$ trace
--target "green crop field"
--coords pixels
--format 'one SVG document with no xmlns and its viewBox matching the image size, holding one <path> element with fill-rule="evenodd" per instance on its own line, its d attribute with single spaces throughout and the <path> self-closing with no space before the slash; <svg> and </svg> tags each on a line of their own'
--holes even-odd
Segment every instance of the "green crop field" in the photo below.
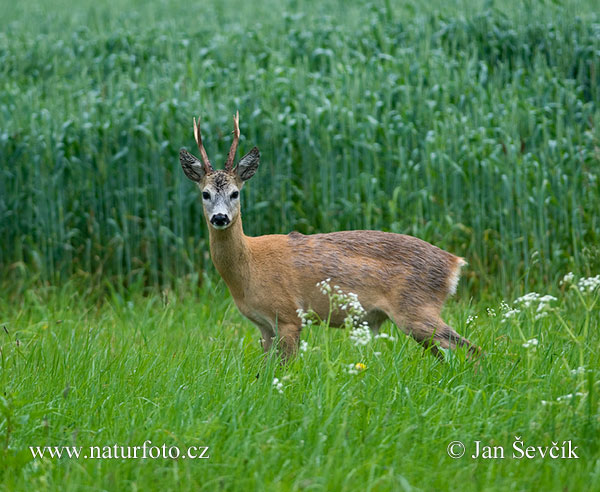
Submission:
<svg viewBox="0 0 600 492">
<path fill-rule="evenodd" d="M 315 0 L 192 2 L 157 0 L 0 2 L 0 472 L 0 489 L 7 490 L 551 490 L 600 490 L 600 93 L 600 11 L 596 1 L 319 2 Z M 358 345 L 347 330 L 334 330 L 319 322 L 303 331 L 300 354 L 286 366 L 261 352 L 259 330 L 241 316 L 209 259 L 207 230 L 197 189 L 183 174 L 177 157 L 180 146 L 195 151 L 191 117 L 201 115 L 205 145 L 214 165 L 222 166 L 231 142 L 231 116 L 240 110 L 240 156 L 256 144 L 261 150 L 261 168 L 241 193 L 246 234 L 375 229 L 414 235 L 463 257 L 469 262 L 455 297 L 445 306 L 445 320 L 486 352 L 482 360 L 468 360 L 463 350 L 447 353 L 444 363 L 427 353 L 389 322 L 382 327 L 383 336 Z M 183 452 L 192 448 L 206 459 L 147 455 L 163 446 Z M 81 457 L 65 456 L 65 446 L 81 451 Z M 144 456 L 124 456 L 124 449 L 135 449 Z"/>
</svg>

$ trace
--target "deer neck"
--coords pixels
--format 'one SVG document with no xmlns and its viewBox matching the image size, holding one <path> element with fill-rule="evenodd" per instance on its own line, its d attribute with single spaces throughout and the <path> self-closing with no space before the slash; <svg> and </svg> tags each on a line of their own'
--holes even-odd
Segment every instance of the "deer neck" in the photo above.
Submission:
<svg viewBox="0 0 600 492">
<path fill-rule="evenodd" d="M 244 285 L 249 275 L 249 259 L 250 253 L 246 237 L 243 231 L 241 217 L 238 215 L 227 229 L 222 230 L 218 230 L 208 225 L 209 231 L 209 238 L 211 255 L 214 265 L 228 286 L 234 298 L 243 298 L 244 292 Z"/>
</svg>

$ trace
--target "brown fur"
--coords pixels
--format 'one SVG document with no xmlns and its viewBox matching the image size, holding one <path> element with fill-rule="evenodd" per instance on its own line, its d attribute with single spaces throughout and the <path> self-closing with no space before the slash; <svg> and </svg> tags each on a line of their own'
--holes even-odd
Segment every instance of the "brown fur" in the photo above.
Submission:
<svg viewBox="0 0 600 492">
<path fill-rule="evenodd" d="M 265 350 L 269 349 L 273 340 L 278 333 L 284 356 L 290 356 L 296 349 L 301 328 L 301 322 L 296 311 L 312 309 L 323 319 L 328 318 L 329 302 L 316 286 L 318 282 L 330 277 L 332 285 L 339 285 L 343 291 L 356 293 L 367 314 L 367 320 L 375 332 L 386 319 L 390 319 L 416 340 L 438 354 L 437 345 L 450 349 L 463 344 L 475 352 L 477 348 L 441 320 L 440 312 L 450 288 L 449 279 L 461 265 L 461 259 L 426 242 L 410 236 L 376 231 L 349 231 L 305 236 L 295 232 L 288 235 L 273 235 L 250 237 L 244 235 L 240 215 L 229 228 L 221 231 L 209 227 L 211 255 L 215 266 L 227 284 L 236 304 L 242 313 L 259 327 L 263 336 Z M 344 313 L 333 312 L 332 325 L 341 325 Z"/>
</svg>

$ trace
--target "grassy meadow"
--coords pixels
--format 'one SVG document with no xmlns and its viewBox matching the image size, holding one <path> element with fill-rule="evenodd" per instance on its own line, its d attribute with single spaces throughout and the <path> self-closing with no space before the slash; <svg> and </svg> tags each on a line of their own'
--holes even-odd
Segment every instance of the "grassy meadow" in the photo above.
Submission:
<svg viewBox="0 0 600 492">
<path fill-rule="evenodd" d="M 191 2 L 157 0 L 0 2 L 0 490 L 455 490 L 599 490 L 600 476 L 600 213 L 600 15 L 595 1 L 318 2 L 314 0 Z M 213 165 L 223 165 L 231 140 L 231 115 L 240 111 L 240 156 L 256 144 L 261 149 L 261 167 L 241 194 L 245 233 L 252 235 L 298 231 L 306 233 L 365 228 L 412 234 L 466 258 L 469 263 L 456 295 L 445 308 L 444 317 L 457 331 L 483 348 L 486 356 L 475 364 L 459 349 L 440 362 L 387 322 L 384 335 L 357 346 L 349 332 L 317 325 L 303 331 L 300 354 L 286 367 L 261 353 L 259 330 L 241 316 L 211 263 L 198 191 L 181 172 L 177 151 L 183 146 L 195 152 L 191 120 L 200 113 L 205 144 Z M 148 440 L 154 446 L 207 448 L 208 459 L 33 457 L 30 446 L 141 446 Z M 551 458 L 548 449 L 570 441 L 579 458 Z M 504 449 L 504 458 L 471 457 L 479 445 Z M 534 457 L 513 457 L 515 442 L 534 447 Z M 466 455 L 453 459 L 455 445 L 464 442 Z"/>
<path fill-rule="evenodd" d="M 8 490 L 358 490 L 455 490 L 458 484 L 465 490 L 593 490 L 599 480 L 600 328 L 598 320 L 599 291 L 582 293 L 574 286 L 553 289 L 558 300 L 547 303 L 545 317 L 536 319 L 539 303 L 510 305 L 521 312 L 512 314 L 498 304 L 456 301 L 446 308 L 446 318 L 460 332 L 486 349 L 486 356 L 476 367 L 458 350 L 442 364 L 388 323 L 381 330 L 392 338 L 375 338 L 365 346 L 354 346 L 346 331 L 317 326 L 303 332 L 300 355 L 283 369 L 272 356 L 264 365 L 258 333 L 232 306 L 222 282 L 207 283 L 196 295 L 171 291 L 152 296 L 111 294 L 107 300 L 84 295 L 74 285 L 31 291 L 18 303 L 9 296 L 0 305 L 8 332 L 0 333 L 2 350 L 0 382 L 5 389 L 0 398 L 1 486 Z M 209 460 L 33 458 L 28 446 L 141 446 L 147 440 L 158 446 L 208 446 Z M 515 435 L 527 446 L 546 446 L 571 440 L 579 459 L 512 458 Z M 506 449 L 505 459 L 471 458 L 477 441 Z M 464 443 L 468 454 L 459 459 L 449 458 L 446 447 L 456 439 Z M 351 371 L 358 362 L 366 368 Z"/>
</svg>

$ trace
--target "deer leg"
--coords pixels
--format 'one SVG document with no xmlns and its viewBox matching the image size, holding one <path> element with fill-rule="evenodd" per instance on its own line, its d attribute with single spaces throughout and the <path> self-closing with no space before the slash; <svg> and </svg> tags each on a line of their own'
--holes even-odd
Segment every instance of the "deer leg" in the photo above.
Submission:
<svg viewBox="0 0 600 492">
<path fill-rule="evenodd" d="M 464 346 L 468 348 L 469 356 L 480 355 L 481 349 L 459 334 L 439 318 L 434 320 L 428 319 L 406 319 L 401 316 L 392 316 L 394 322 L 399 328 L 417 341 L 426 349 L 430 348 L 432 353 L 441 360 L 444 360 L 444 355 L 440 348 L 447 349 L 454 349 L 460 346 Z"/>
<path fill-rule="evenodd" d="M 405 331 L 426 349 L 430 349 L 431 353 L 441 360 L 444 361 L 444 353 L 438 348 L 449 348 L 448 338 L 444 337 L 441 338 L 436 330 L 436 325 L 426 321 L 412 321 L 407 324 Z"/>
<path fill-rule="evenodd" d="M 268 323 L 260 322 L 253 321 L 260 330 L 262 335 L 261 344 L 263 348 L 265 354 L 267 354 L 271 348 L 272 345 L 275 338 L 275 333 L 271 327 Z M 267 359 L 266 356 L 263 360 L 263 367 L 266 365 Z M 257 380 L 260 376 L 260 371 L 256 376 Z"/>
<path fill-rule="evenodd" d="M 388 316 L 382 311 L 377 309 L 373 309 L 367 313 L 364 319 L 368 324 L 371 331 L 376 335 L 378 335 L 381 324 L 387 320 Z"/>
<path fill-rule="evenodd" d="M 437 323 L 434 335 L 433 340 L 438 342 L 442 348 L 454 349 L 457 347 L 466 347 L 468 350 L 469 356 L 476 356 L 480 355 L 481 351 L 480 347 L 479 347 L 460 335 L 448 325 L 440 319 Z"/>
<path fill-rule="evenodd" d="M 269 324 L 263 323 L 255 323 L 259 328 L 261 332 L 262 338 L 261 342 L 264 352 L 267 353 L 270 349 L 275 338 L 275 333 Z"/>
<path fill-rule="evenodd" d="M 288 361 L 297 351 L 301 329 L 301 326 L 293 323 L 279 323 L 278 328 L 279 339 L 278 341 L 281 355 L 284 363 Z"/>
<path fill-rule="evenodd" d="M 460 346 L 468 347 L 469 355 L 477 354 L 480 349 L 474 345 L 468 340 L 460 335 L 448 325 L 441 320 L 435 322 L 431 321 L 417 322 L 410 325 L 413 329 L 411 334 L 425 349 L 430 348 L 432 353 L 441 360 L 444 360 L 444 355 L 440 348 L 453 350 Z"/>
</svg>

